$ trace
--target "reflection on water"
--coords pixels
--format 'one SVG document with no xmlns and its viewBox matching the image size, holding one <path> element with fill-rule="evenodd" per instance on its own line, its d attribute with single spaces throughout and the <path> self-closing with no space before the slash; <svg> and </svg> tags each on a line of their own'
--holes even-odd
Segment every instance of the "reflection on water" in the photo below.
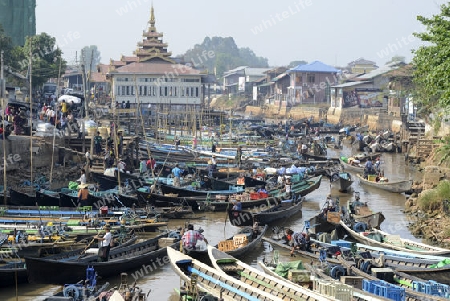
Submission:
<svg viewBox="0 0 450 301">
<path fill-rule="evenodd" d="M 352 186 L 352 191 L 359 191 L 361 195 L 361 201 L 367 202 L 374 211 L 382 211 L 386 218 L 380 229 L 394 234 L 398 234 L 406 238 L 415 239 L 409 232 L 407 227 L 408 223 L 403 213 L 404 204 L 406 199 L 404 195 L 391 193 L 373 188 L 360 186 L 357 179 Z M 299 231 L 303 229 L 303 223 L 314 215 L 322 208 L 327 195 L 331 192 L 333 196 L 339 196 L 342 206 L 352 197 L 352 193 L 347 194 L 332 190 L 328 179 L 324 178 L 319 189 L 306 196 L 302 214 L 296 215 L 289 219 L 280 221 L 272 226 L 289 227 Z M 179 300 L 174 292 L 174 288 L 179 288 L 180 284 L 179 279 L 171 269 L 169 265 L 165 265 L 152 273 L 137 279 L 137 285 L 141 287 L 145 293 L 151 290 L 149 297 L 153 300 Z M 198 213 L 196 219 L 192 219 L 188 222 L 204 229 L 204 234 L 211 244 L 215 245 L 220 241 L 233 235 L 238 230 L 226 221 L 226 212 L 217 213 Z M 416 179 L 418 176 L 410 166 L 406 165 L 402 154 L 382 154 L 381 158 L 386 177 L 393 180 L 409 178 Z M 47 285 L 43 286 L 26 284 L 19 287 L 18 292 L 19 296 L 18 300 L 42 300 L 46 297 L 36 297 L 44 295 L 48 296 L 58 291 L 58 287 Z M 271 247 L 265 242 L 261 247 L 256 248 L 247 254 L 243 260 L 253 266 L 257 267 L 257 261 L 264 258 L 271 260 Z M 0 289 L 0 300 L 15 300 L 15 288 Z M 173 229 L 185 225 L 185 220 L 175 220 L 169 222 L 169 228 Z M 118 277 L 111 279 L 107 279 L 111 286 L 118 286 L 120 282 L 119 276 L 121 271 L 117 271 Z M 290 261 L 289 251 L 279 250 L 281 260 Z M 134 281 L 132 272 L 128 272 L 130 284 Z M 330 157 L 338 156 L 333 150 L 329 150 Z M 348 150 L 344 149 L 343 154 L 348 155 L 352 152 Z M 268 235 L 272 235 L 272 228 L 268 228 Z M 100 285 L 106 280 L 99 280 Z"/>
</svg>

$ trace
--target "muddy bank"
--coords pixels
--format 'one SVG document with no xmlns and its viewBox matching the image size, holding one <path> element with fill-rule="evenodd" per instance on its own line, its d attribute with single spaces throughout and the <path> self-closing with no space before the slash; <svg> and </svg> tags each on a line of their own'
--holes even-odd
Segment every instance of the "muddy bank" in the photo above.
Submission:
<svg viewBox="0 0 450 301">
<path fill-rule="evenodd" d="M 409 227 L 411 232 L 414 236 L 422 238 L 434 244 L 444 247 L 450 247 L 450 180 L 450 169 L 445 167 L 433 166 L 427 166 L 421 170 L 423 177 L 422 182 L 414 182 L 413 190 L 422 191 L 418 194 L 414 193 L 405 201 L 405 214 L 407 214 L 412 222 Z"/>
</svg>

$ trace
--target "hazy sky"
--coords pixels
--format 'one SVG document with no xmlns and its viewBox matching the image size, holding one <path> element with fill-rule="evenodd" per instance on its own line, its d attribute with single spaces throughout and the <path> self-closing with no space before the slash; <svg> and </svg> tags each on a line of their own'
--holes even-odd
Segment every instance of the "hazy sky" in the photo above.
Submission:
<svg viewBox="0 0 450 301">
<path fill-rule="evenodd" d="M 181 54 L 196 44 L 201 43 L 206 36 L 233 37 L 239 47 L 249 47 L 259 56 L 268 57 L 270 66 L 285 65 L 294 60 L 321 61 L 328 64 L 342 66 L 360 57 L 374 61 L 381 65 L 395 55 L 405 56 L 408 62 L 412 57 L 411 50 L 420 46 L 421 42 L 410 34 L 425 30 L 416 19 L 416 15 L 431 16 L 439 13 L 441 4 L 447 2 L 442 0 L 298 0 L 244 0 L 210 1 L 204 0 L 153 0 L 157 30 L 164 33 L 164 39 L 173 55 Z M 142 40 L 142 31 L 147 28 L 152 0 L 37 0 L 36 16 L 37 33 L 45 32 L 56 38 L 68 63 L 75 63 L 76 52 L 89 45 L 97 45 L 104 63 L 108 63 L 110 58 L 119 59 L 121 54 L 131 56 L 138 42 Z"/>
</svg>

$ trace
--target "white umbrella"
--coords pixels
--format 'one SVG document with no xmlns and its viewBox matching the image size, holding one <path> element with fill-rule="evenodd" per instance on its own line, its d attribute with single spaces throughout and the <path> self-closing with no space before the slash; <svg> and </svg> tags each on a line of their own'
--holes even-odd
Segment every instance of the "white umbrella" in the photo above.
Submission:
<svg viewBox="0 0 450 301">
<path fill-rule="evenodd" d="M 61 95 L 63 96 L 59 97 L 58 102 L 62 102 L 64 99 L 66 103 L 78 104 L 81 103 L 81 99 L 77 97 L 69 95 Z"/>
</svg>

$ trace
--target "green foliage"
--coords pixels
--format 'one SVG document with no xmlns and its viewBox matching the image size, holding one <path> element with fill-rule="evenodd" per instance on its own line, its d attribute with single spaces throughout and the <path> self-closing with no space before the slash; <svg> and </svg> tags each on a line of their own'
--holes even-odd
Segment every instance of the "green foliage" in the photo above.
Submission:
<svg viewBox="0 0 450 301">
<path fill-rule="evenodd" d="M 186 63 L 190 63 L 195 67 L 201 69 L 207 69 L 209 73 L 214 74 L 215 72 L 218 77 L 221 77 L 225 71 L 241 66 L 258 67 L 268 67 L 268 62 L 267 58 L 259 57 L 249 48 L 238 48 L 233 38 L 231 37 L 205 37 L 204 41 L 200 44 L 196 44 L 193 48 L 188 50 L 183 56 Z"/>
<path fill-rule="evenodd" d="M 303 60 L 298 60 L 300 61 L 291 61 L 288 66 L 288 68 L 292 68 L 296 67 L 300 65 L 304 65 L 308 64 L 308 62 Z"/>
<path fill-rule="evenodd" d="M 427 190 L 421 193 L 419 198 L 418 199 L 418 207 L 424 211 L 436 210 L 439 209 L 442 201 L 438 199 L 437 191 L 434 189 L 430 190 Z"/>
<path fill-rule="evenodd" d="M 450 137 L 448 136 L 446 136 L 445 138 L 444 136 L 444 140 L 442 144 L 436 151 L 441 157 L 438 164 L 440 165 L 446 163 L 447 161 L 450 157 Z M 441 143 L 440 141 L 436 143 Z"/>
<path fill-rule="evenodd" d="M 14 69 L 18 66 L 17 62 L 21 52 L 20 47 L 15 47 L 12 42 L 12 39 L 8 36 L 6 34 L 1 24 L 0 25 L 0 50 L 3 50 L 4 54 L 4 65 L 10 67 Z"/>
<path fill-rule="evenodd" d="M 421 193 L 418 199 L 418 205 L 421 210 L 426 211 L 440 210 L 442 205 L 442 200 L 450 198 L 450 181 L 446 180 L 440 181 L 435 189 L 427 190 Z"/>
<path fill-rule="evenodd" d="M 406 63 L 406 58 L 403 56 L 393 56 L 390 61 L 387 62 L 388 65 L 388 63 L 397 62 L 401 62 Z"/>
<path fill-rule="evenodd" d="M 100 64 L 101 58 L 100 52 L 99 51 L 96 45 L 92 45 L 88 46 L 85 46 L 81 51 L 79 60 L 86 66 L 86 70 L 89 71 L 89 68 L 91 71 L 95 71 L 98 64 Z"/>
<path fill-rule="evenodd" d="M 40 87 L 51 78 L 58 78 L 59 73 L 60 59 L 61 61 L 61 74 L 64 73 L 67 63 L 62 57 L 62 50 L 56 47 L 56 39 L 45 33 L 41 33 L 41 34 L 28 38 L 23 48 L 22 58 L 23 56 L 24 58 L 20 64 L 22 72 L 26 73 L 29 68 L 29 58 L 31 52 L 32 70 L 32 81 L 33 87 Z"/>
<path fill-rule="evenodd" d="M 450 104 L 450 3 L 441 5 L 441 13 L 430 18 L 419 16 L 416 18 L 426 27 L 426 31 L 421 33 L 415 33 L 415 36 L 426 42 L 426 45 L 419 47 L 414 53 L 413 63 L 415 68 L 414 73 L 414 81 L 416 85 L 418 99 L 414 99 L 423 105 L 423 111 L 432 111 L 433 108 L 448 108 Z"/>
</svg>

